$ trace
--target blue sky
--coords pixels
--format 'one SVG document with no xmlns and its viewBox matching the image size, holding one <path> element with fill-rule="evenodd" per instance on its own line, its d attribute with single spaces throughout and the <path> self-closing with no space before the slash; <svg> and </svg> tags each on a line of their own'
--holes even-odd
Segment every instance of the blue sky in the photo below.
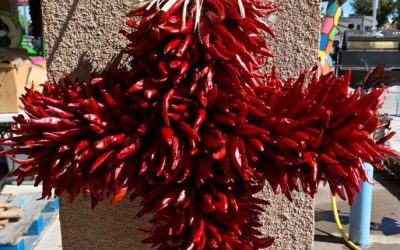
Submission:
<svg viewBox="0 0 400 250">
<path fill-rule="evenodd" d="M 344 15 L 347 16 L 351 13 L 353 12 L 351 5 L 352 0 L 349 0 L 344 4 L 343 9 Z M 323 4 L 324 8 L 326 7 L 327 3 L 328 2 L 324 3 Z"/>
<path fill-rule="evenodd" d="M 347 15 L 353 12 L 350 4 L 352 1 L 347 1 L 343 7 L 344 14 Z"/>
</svg>

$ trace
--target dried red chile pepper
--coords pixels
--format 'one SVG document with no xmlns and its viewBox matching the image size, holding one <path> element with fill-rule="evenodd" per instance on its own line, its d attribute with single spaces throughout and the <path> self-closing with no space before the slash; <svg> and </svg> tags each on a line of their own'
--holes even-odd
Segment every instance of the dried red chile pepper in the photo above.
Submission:
<svg viewBox="0 0 400 250">
<path fill-rule="evenodd" d="M 88 83 L 70 80 L 65 76 L 63 83 L 54 82 L 46 85 L 46 95 L 29 89 L 22 99 L 29 119 L 17 116 L 11 132 L 16 136 L 0 142 L 14 148 L 1 152 L 10 156 L 22 153 L 28 155 L 28 160 L 11 159 L 22 165 L 10 175 L 17 176 L 19 184 L 26 178 L 36 176 L 36 184 L 43 183 L 43 197 L 49 197 L 53 188 L 58 196 L 67 192 L 72 200 L 81 192 L 90 192 L 93 207 L 99 202 L 110 196 L 112 207 L 129 194 L 132 200 L 140 196 L 142 209 L 137 216 L 153 212 L 152 227 L 146 231 L 150 236 L 142 242 L 162 249 L 258 249 L 270 246 L 274 242 L 271 237 L 262 237 L 257 228 L 262 225 L 258 217 L 268 202 L 255 197 L 267 180 L 276 192 L 280 191 L 290 199 L 292 191 L 301 189 L 313 196 L 319 182 L 325 177 L 333 192 L 351 203 L 360 181 L 366 179 L 360 159 L 379 167 L 384 154 L 394 154 L 391 150 L 375 143 L 369 135 L 378 127 L 376 112 L 381 103 L 378 99 L 383 90 L 379 89 L 360 99 L 360 91 L 348 94 L 349 75 L 339 78 L 329 75 L 318 80 L 316 74 L 309 83 L 305 73 L 296 81 L 281 81 L 274 70 L 265 76 L 259 69 L 264 65 L 265 57 L 271 56 L 262 32 L 273 33 L 260 19 L 276 10 L 276 6 L 251 0 L 243 1 L 246 17 L 242 18 L 238 2 L 231 0 L 203 0 L 199 26 L 196 27 L 196 4 L 189 3 L 186 21 L 182 20 L 182 1 L 178 1 L 166 12 L 144 7 L 131 13 L 132 19 L 126 23 L 135 30 L 121 32 L 131 41 L 126 52 L 132 56 L 131 70 L 121 66 L 95 77 Z"/>
</svg>

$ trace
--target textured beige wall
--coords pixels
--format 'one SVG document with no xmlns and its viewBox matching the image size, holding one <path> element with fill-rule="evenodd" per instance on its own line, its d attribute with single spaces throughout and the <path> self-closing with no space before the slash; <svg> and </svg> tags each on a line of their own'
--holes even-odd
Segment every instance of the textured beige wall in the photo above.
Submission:
<svg viewBox="0 0 400 250">
<path fill-rule="evenodd" d="M 274 22 L 273 29 L 276 34 L 276 38 L 270 41 L 272 50 L 275 56 L 272 63 L 276 65 L 282 77 L 297 76 L 299 71 L 306 69 L 313 66 L 317 60 L 319 38 L 321 5 L 320 0 L 276 0 L 280 6 L 280 10 L 276 16 L 269 18 Z M 291 204 L 284 196 L 270 198 L 271 204 L 266 208 L 266 212 L 263 217 L 263 230 L 276 238 L 275 244 L 271 249 L 287 250 L 291 249 L 301 250 L 312 249 L 314 234 L 314 200 L 310 199 L 305 194 L 302 193 L 293 195 L 294 200 Z M 268 186 L 261 195 L 266 195 L 268 198 L 274 196 L 271 190 Z"/>
<path fill-rule="evenodd" d="M 274 16 L 269 19 L 274 22 L 273 29 L 276 33 L 276 37 L 270 41 L 272 50 L 275 57 L 273 62 L 278 68 L 282 76 L 296 76 L 300 70 L 306 69 L 312 66 L 317 62 L 321 22 L 320 18 L 321 12 L 321 0 L 274 0 L 280 5 L 280 11 Z"/>
<path fill-rule="evenodd" d="M 129 0 L 106 1 L 102 0 L 43 0 L 43 9 L 45 28 L 46 49 L 48 53 L 50 74 L 59 78 L 63 72 L 72 72 L 73 76 L 87 76 L 90 71 L 103 68 L 111 58 L 117 54 L 125 42 L 118 34 L 118 30 L 122 27 Z M 89 201 L 80 199 L 70 206 L 62 198 L 60 214 L 61 218 L 63 249 L 68 250 L 83 249 L 87 250 L 130 249 L 150 249 L 146 246 L 139 245 L 142 235 L 135 230 L 147 226 L 147 219 L 133 220 L 137 206 L 127 201 L 123 202 L 113 209 L 108 208 L 106 203 L 102 203 L 94 210 L 90 210 Z M 312 66 L 317 57 L 317 48 L 319 36 L 320 14 L 320 0 L 278 0 L 281 9 L 273 19 L 277 38 L 272 43 L 271 47 L 275 55 L 273 62 L 278 66 L 283 76 L 297 74 L 299 70 Z M 303 194 L 295 194 L 293 203 L 288 202 L 284 197 L 272 195 L 269 186 L 260 195 L 268 198 L 271 203 L 263 217 L 265 224 L 262 229 L 265 234 L 276 237 L 276 243 L 272 249 L 312 249 L 314 226 L 314 201 Z"/>
<path fill-rule="evenodd" d="M 94 70 L 100 70 L 107 66 L 113 56 L 116 56 L 126 43 L 122 35 L 118 34 L 119 30 L 124 27 L 125 16 L 130 5 L 130 0 L 114 0 L 110 1 L 98 0 L 43 0 L 42 9 L 47 57 L 51 76 L 61 77 L 64 72 L 70 73 L 72 77 L 79 76 L 85 78 Z"/>
</svg>

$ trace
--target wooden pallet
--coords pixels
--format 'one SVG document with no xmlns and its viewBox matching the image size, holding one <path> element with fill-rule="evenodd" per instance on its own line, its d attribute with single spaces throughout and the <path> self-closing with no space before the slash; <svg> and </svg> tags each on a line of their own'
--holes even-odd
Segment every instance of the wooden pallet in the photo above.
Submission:
<svg viewBox="0 0 400 250">
<path fill-rule="evenodd" d="M 23 209 L 23 218 L 16 222 L 12 222 L 4 229 L 0 230 L 0 250 L 32 250 L 36 244 L 43 235 L 46 228 L 57 216 L 59 208 L 58 200 L 57 198 L 50 200 L 37 200 L 41 197 L 39 193 L 28 193 L 24 194 L 12 195 L 8 194 L 0 195 L 0 201 L 1 201 L 17 205 Z"/>
</svg>

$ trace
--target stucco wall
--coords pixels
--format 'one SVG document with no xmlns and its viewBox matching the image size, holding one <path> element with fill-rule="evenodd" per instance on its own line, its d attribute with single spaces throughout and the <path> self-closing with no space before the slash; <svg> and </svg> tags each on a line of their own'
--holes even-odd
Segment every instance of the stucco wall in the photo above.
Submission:
<svg viewBox="0 0 400 250">
<path fill-rule="evenodd" d="M 107 66 L 114 56 L 118 55 L 121 49 L 126 43 L 125 39 L 118 33 L 120 29 L 124 27 L 125 16 L 130 5 L 130 0 L 115 0 L 111 1 L 97 0 L 42 0 L 42 11 L 44 22 L 45 43 L 49 69 L 52 76 L 60 77 L 65 72 L 70 73 L 73 78 L 77 76 L 86 78 L 90 72 L 100 70 Z"/>
<path fill-rule="evenodd" d="M 73 76 L 86 77 L 90 71 L 105 67 L 112 57 L 116 55 L 125 42 L 118 34 L 118 30 L 123 27 L 124 15 L 129 5 L 129 0 L 106 1 L 102 0 L 43 0 L 43 9 L 45 29 L 46 49 L 48 53 L 50 74 L 59 78 L 63 72 L 72 72 Z M 81 199 L 70 205 L 62 198 L 60 211 L 61 217 L 63 250 L 90 249 L 102 250 L 115 249 L 150 249 L 146 246 L 140 245 L 141 234 L 135 229 L 146 227 L 147 219 L 133 220 L 137 206 L 125 200 L 114 209 L 107 208 L 107 203 L 102 203 L 94 210 L 90 210 L 89 202 Z M 278 0 L 281 9 L 275 17 L 270 19 L 274 22 L 274 27 L 277 37 L 272 43 L 271 48 L 276 56 L 272 62 L 278 66 L 283 76 L 297 74 L 299 70 L 312 66 L 317 57 L 317 48 L 319 36 L 320 14 L 320 0 Z M 268 198 L 271 203 L 263 217 L 264 225 L 262 230 L 265 234 L 276 237 L 276 243 L 272 249 L 312 249 L 314 226 L 314 201 L 303 194 L 295 194 L 292 204 L 283 197 L 274 196 L 268 186 L 260 195 Z"/>
<path fill-rule="evenodd" d="M 274 22 L 273 29 L 276 34 L 275 39 L 270 40 L 271 48 L 275 56 L 271 63 L 276 65 L 282 77 L 297 76 L 300 71 L 313 66 L 317 61 L 318 48 L 319 40 L 321 4 L 319 0 L 277 0 L 280 5 L 280 10 L 276 16 L 269 18 Z M 314 201 L 302 193 L 293 195 L 294 200 L 291 204 L 284 196 L 275 197 L 268 186 L 261 195 L 267 195 L 267 197 L 272 197 L 263 217 L 263 231 L 268 233 L 276 238 L 275 245 L 270 249 L 285 250 L 294 249 L 299 250 L 312 249 L 314 234 Z"/>
</svg>

